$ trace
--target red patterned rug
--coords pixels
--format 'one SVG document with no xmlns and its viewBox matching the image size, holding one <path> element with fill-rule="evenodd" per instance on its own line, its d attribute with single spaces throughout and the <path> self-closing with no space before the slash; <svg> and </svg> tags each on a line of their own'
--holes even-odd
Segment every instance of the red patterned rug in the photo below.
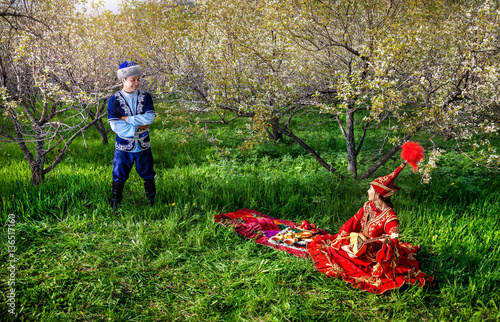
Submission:
<svg viewBox="0 0 500 322">
<path fill-rule="evenodd" d="M 248 239 L 253 239 L 256 243 L 287 252 L 295 256 L 303 258 L 310 257 L 306 247 L 292 246 L 286 246 L 282 244 L 276 244 L 269 242 L 269 238 L 276 235 L 281 231 L 289 229 L 296 229 L 297 225 L 296 223 L 286 220 L 273 218 L 254 210 L 246 209 L 239 209 L 241 210 L 225 214 L 215 215 L 214 218 L 216 222 L 228 227 L 232 227 L 238 234 Z M 320 234 L 326 234 L 326 231 L 319 229 Z"/>
</svg>

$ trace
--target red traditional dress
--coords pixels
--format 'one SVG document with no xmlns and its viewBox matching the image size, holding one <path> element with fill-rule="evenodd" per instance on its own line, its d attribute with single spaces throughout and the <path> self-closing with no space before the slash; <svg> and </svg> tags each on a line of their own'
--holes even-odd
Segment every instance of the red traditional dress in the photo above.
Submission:
<svg viewBox="0 0 500 322">
<path fill-rule="evenodd" d="M 391 208 L 381 211 L 375 207 L 375 202 L 369 201 L 349 220 L 342 226 L 338 234 L 334 236 L 330 235 L 318 236 L 308 246 L 308 250 L 312 257 L 317 269 L 331 277 L 341 277 L 346 281 L 352 283 L 354 287 L 374 293 L 380 294 L 392 289 L 398 288 L 405 284 L 413 284 L 417 283 L 422 287 L 426 281 L 432 282 L 433 278 L 419 270 L 419 265 L 415 257 L 419 246 L 413 246 L 408 243 L 400 243 L 398 239 L 399 231 L 399 221 L 396 214 Z M 376 241 L 368 244 L 366 251 L 363 255 L 357 256 L 352 252 L 352 247 L 348 237 L 351 232 L 361 233 L 369 239 L 380 237 L 384 235 L 390 236 L 390 242 Z"/>
</svg>

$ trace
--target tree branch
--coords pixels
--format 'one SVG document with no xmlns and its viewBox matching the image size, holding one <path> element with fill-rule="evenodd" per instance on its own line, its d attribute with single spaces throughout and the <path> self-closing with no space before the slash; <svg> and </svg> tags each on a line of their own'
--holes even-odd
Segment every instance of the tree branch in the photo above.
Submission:
<svg viewBox="0 0 500 322">
<path fill-rule="evenodd" d="M 336 120 L 338 124 L 345 139 L 347 140 L 347 135 L 343 126 L 339 117 L 337 116 L 339 115 L 335 115 Z"/>
<path fill-rule="evenodd" d="M 401 149 L 401 147 L 402 143 L 395 146 L 385 155 L 381 158 L 366 171 L 360 178 L 361 179 L 365 179 L 371 176 L 378 168 L 384 164 Z M 403 138 L 402 142 L 404 142 L 408 140 L 413 134 L 408 134 Z"/>
<path fill-rule="evenodd" d="M 69 139 L 61 150 L 61 151 L 53 161 L 51 165 L 44 169 L 43 172 L 44 175 L 51 171 L 57 164 L 59 164 L 72 141 L 87 129 L 92 126 L 100 119 L 107 115 L 108 114 L 103 114 L 89 123 L 72 135 L 73 136 Z"/>
<path fill-rule="evenodd" d="M 321 165 L 330 172 L 333 173 L 337 171 L 338 170 L 334 168 L 321 158 L 315 151 L 299 138 L 292 132 L 288 129 L 284 128 L 278 128 L 279 131 L 289 137 L 302 147 Z M 345 177 L 339 174 L 340 178 L 344 178 Z"/>
<path fill-rule="evenodd" d="M 368 122 L 366 122 L 363 128 L 363 133 L 361 139 L 355 152 L 355 155 L 358 156 L 362 146 L 363 145 L 366 134 L 368 127 Z"/>
</svg>

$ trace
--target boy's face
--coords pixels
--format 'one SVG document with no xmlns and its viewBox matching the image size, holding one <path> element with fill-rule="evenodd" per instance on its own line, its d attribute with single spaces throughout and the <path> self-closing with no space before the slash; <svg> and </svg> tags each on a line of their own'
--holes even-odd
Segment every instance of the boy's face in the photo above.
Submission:
<svg viewBox="0 0 500 322">
<path fill-rule="evenodd" d="M 133 92 L 139 88 L 140 80 L 140 76 L 130 76 L 132 77 L 122 78 L 123 88 L 123 90 L 128 93 L 132 93 Z"/>
</svg>

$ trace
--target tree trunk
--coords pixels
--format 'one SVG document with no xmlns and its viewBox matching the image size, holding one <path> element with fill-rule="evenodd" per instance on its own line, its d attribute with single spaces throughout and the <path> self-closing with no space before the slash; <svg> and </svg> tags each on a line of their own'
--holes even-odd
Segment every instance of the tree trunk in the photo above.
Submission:
<svg viewBox="0 0 500 322">
<path fill-rule="evenodd" d="M 0 83 L 2 87 L 7 87 L 7 71 L 4 63 L 1 56 L 0 57 L 0 67 L 1 83 Z"/>
<path fill-rule="evenodd" d="M 271 124 L 271 131 L 268 130 L 268 133 L 270 138 L 273 142 L 277 142 L 279 140 L 283 137 L 283 133 L 280 130 L 279 124 L 279 120 L 277 117 L 273 117 L 270 122 Z"/>
<path fill-rule="evenodd" d="M 43 131 L 40 129 L 35 129 L 35 155 L 34 159 L 30 162 L 31 174 L 33 184 L 37 186 L 43 182 L 44 176 L 44 170 L 43 172 L 45 155 Z"/>
<path fill-rule="evenodd" d="M 102 99 L 102 101 L 96 104 L 95 107 L 95 112 L 92 111 L 92 107 L 87 108 L 87 112 L 95 128 L 101 137 L 101 142 L 105 145 L 109 144 L 107 134 L 109 132 L 105 127 L 103 122 L 102 121 L 102 115 L 106 114 L 106 105 L 107 99 Z"/>
<path fill-rule="evenodd" d="M 354 178 L 357 178 L 357 155 L 354 132 L 354 112 L 352 108 L 348 108 L 346 114 L 346 120 L 345 137 L 347 146 L 348 160 L 348 170 L 352 173 Z"/>
<path fill-rule="evenodd" d="M 108 132 L 105 127 L 102 121 L 102 119 L 99 119 L 94 125 L 94 127 L 100 135 L 101 136 L 101 140 L 104 145 L 106 145 L 109 143 L 107 135 Z"/>
<path fill-rule="evenodd" d="M 43 164 L 41 168 L 38 163 L 39 162 L 30 164 L 31 171 L 31 175 L 32 183 L 36 186 L 40 185 L 43 182 L 44 178 Z"/>
</svg>

